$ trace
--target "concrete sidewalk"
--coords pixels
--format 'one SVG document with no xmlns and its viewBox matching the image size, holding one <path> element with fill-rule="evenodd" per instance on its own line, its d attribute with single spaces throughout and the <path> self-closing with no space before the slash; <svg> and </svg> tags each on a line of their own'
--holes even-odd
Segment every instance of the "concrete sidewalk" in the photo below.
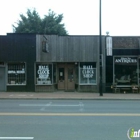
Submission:
<svg viewBox="0 0 140 140">
<path fill-rule="evenodd" d="M 83 99 L 92 100 L 108 100 L 106 99 L 110 100 L 108 99 L 115 100 L 140 100 L 140 93 L 125 93 L 127 94 L 120 93 L 122 94 L 118 93 L 103 93 L 103 96 L 99 96 L 99 93 L 88 93 L 84 92 L 86 93 L 72 92 L 62 92 L 64 91 L 60 92 L 61 91 L 57 92 L 49 92 L 51 93 L 47 92 L 0 92 L 0 99 L 65 99 L 69 100 L 72 99 L 76 99 L 85 100 Z"/>
</svg>

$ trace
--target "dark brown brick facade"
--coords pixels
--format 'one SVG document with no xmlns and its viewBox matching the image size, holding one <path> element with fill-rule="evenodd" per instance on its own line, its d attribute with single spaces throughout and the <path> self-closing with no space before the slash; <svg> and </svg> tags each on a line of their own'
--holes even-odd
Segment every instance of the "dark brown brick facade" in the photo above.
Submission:
<svg viewBox="0 0 140 140">
<path fill-rule="evenodd" d="M 135 49 L 138 49 L 140 46 L 140 42 L 139 44 L 140 40 L 140 37 L 112 37 L 113 39 L 113 48 L 115 49 L 119 48 L 117 49 L 126 49 L 124 48 L 129 49 L 133 49 L 131 48 Z"/>
</svg>

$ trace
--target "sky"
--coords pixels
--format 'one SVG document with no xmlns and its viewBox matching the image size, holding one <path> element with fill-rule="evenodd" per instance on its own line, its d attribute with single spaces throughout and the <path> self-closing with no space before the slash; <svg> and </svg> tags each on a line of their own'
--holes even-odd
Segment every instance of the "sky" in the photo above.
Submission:
<svg viewBox="0 0 140 140">
<path fill-rule="evenodd" d="M 34 7 L 42 19 L 45 15 L 49 14 L 48 13 L 49 8 L 57 14 L 55 15 L 62 14 L 64 15 L 62 23 L 64 23 L 69 35 L 99 35 L 99 0 L 0 0 L 0 35 L 5 35 L 8 33 L 12 33 L 13 31 L 12 25 L 16 25 L 16 21 L 20 20 L 20 16 L 18 15 L 22 14 L 26 15 L 27 9 L 34 9 Z M 140 0 L 102 0 L 102 35 L 106 35 L 107 30 L 111 36 L 140 36 Z"/>
</svg>

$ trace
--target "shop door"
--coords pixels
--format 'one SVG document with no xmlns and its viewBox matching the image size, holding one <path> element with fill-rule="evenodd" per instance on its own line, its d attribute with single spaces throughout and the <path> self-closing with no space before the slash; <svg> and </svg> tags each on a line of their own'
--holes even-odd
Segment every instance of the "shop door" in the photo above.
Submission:
<svg viewBox="0 0 140 140">
<path fill-rule="evenodd" d="M 0 67 L 0 91 L 6 91 L 6 80 L 5 71 L 5 67 Z"/>
<path fill-rule="evenodd" d="M 59 77 L 58 78 L 58 89 L 60 89 L 64 90 L 65 88 L 65 68 L 62 66 L 58 68 Z"/>
<path fill-rule="evenodd" d="M 74 77 L 75 73 L 74 69 L 74 65 L 70 64 L 65 64 L 61 65 L 58 65 L 58 76 L 59 74 L 58 81 L 58 89 L 63 90 L 69 91 L 70 90 L 75 90 L 75 82 Z"/>
</svg>

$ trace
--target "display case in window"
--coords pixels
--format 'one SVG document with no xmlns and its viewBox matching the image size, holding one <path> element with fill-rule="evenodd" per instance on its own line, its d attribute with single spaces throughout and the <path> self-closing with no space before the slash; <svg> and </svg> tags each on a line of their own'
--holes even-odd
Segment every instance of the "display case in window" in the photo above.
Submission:
<svg viewBox="0 0 140 140">
<path fill-rule="evenodd" d="M 132 84 L 138 85 L 138 78 L 137 63 L 137 57 L 114 57 L 114 84 L 120 85 L 125 86 L 123 85 L 129 86 L 134 85 Z"/>
<path fill-rule="evenodd" d="M 26 85 L 26 74 L 25 67 L 25 63 L 9 63 L 8 66 L 8 83 L 6 84 L 11 85 Z"/>
</svg>

